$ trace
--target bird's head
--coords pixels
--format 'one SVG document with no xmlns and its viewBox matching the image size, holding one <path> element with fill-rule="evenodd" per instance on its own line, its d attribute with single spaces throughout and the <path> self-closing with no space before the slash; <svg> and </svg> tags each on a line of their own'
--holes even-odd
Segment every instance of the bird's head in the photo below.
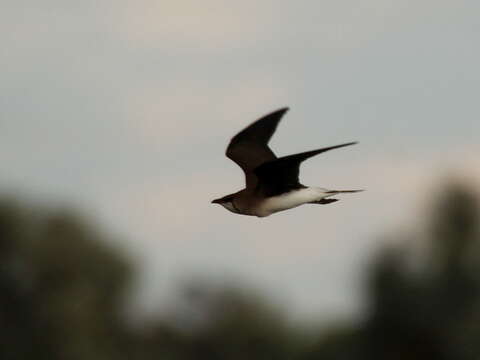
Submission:
<svg viewBox="0 0 480 360">
<path fill-rule="evenodd" d="M 233 199 L 235 194 L 229 194 L 231 195 L 227 195 L 221 198 L 215 199 L 210 202 L 213 204 L 218 204 L 222 206 L 228 210 L 234 213 L 239 213 L 239 212 L 233 203 Z"/>
</svg>

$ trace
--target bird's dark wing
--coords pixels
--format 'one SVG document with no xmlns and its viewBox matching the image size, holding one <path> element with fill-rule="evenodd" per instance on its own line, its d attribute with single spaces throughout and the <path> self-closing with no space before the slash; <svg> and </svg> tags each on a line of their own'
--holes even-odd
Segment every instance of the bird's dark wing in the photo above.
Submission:
<svg viewBox="0 0 480 360">
<path fill-rule="evenodd" d="M 305 152 L 287 156 L 272 160 L 257 167 L 254 171 L 258 179 L 258 189 L 262 192 L 264 196 L 275 196 L 289 191 L 293 189 L 305 187 L 299 183 L 299 169 L 301 162 L 311 157 L 330 150 L 355 144 L 357 142 L 350 142 L 342 144 Z"/>
<path fill-rule="evenodd" d="M 226 156 L 232 160 L 241 167 L 245 174 L 246 178 L 246 188 L 255 188 L 257 182 L 257 178 L 253 171 L 257 167 L 266 162 L 277 159 L 272 150 L 268 147 L 268 143 L 276 129 L 279 122 L 283 116 L 288 110 L 288 108 L 282 108 L 264 116 L 256 121 L 233 137 L 228 146 L 226 152 Z"/>
</svg>

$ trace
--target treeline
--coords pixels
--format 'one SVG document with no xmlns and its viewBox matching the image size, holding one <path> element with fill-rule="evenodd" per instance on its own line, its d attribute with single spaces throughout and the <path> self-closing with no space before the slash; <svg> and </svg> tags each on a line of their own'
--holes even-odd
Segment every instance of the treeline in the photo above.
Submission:
<svg viewBox="0 0 480 360">
<path fill-rule="evenodd" d="M 88 360 L 129 359 L 196 360 L 200 359 L 353 360 L 414 360 L 419 359 L 480 360 L 480 247 L 478 203 L 474 195 L 463 187 L 453 185 L 445 189 L 428 216 L 427 228 L 418 235 L 398 234 L 398 245 L 380 250 L 370 267 L 365 286 L 369 301 L 369 310 L 362 321 L 329 328 L 318 325 L 318 331 L 302 329 L 289 323 L 287 314 L 260 296 L 235 288 L 221 288 L 207 284 L 194 284 L 184 290 L 180 305 L 167 318 L 159 316 L 144 326 L 130 326 L 124 319 L 124 307 L 135 271 L 124 254 L 111 247 L 112 242 L 77 216 L 65 212 L 26 208 L 10 201 L 0 201 L 0 359 L 5 360 Z"/>
</svg>

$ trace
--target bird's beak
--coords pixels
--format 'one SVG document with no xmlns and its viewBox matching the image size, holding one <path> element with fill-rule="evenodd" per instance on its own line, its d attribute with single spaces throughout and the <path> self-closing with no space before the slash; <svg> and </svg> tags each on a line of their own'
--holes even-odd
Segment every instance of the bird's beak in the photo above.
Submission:
<svg viewBox="0 0 480 360">
<path fill-rule="evenodd" d="M 219 202 L 219 200 L 217 199 L 213 200 L 210 202 L 213 204 L 218 204 Z"/>
</svg>

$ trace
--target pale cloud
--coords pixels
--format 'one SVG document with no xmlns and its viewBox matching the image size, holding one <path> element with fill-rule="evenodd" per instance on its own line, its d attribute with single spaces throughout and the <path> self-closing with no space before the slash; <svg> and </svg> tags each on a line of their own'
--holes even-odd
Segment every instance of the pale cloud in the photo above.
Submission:
<svg viewBox="0 0 480 360">
<path fill-rule="evenodd" d="M 350 1 L 304 1 L 300 3 L 294 3 L 283 1 L 257 1 L 228 2 L 217 0 L 209 0 L 200 2 L 192 0 L 168 1 L 148 1 L 126 2 L 121 12 L 117 13 L 114 23 L 118 32 L 124 35 L 126 40 L 133 46 L 160 48 L 176 53 L 214 53 L 236 51 L 258 48 L 259 43 L 269 47 L 281 46 L 282 42 L 294 40 L 305 41 L 316 47 L 331 50 L 345 48 L 357 48 L 370 39 L 374 39 L 399 23 L 409 21 L 417 14 L 410 11 L 412 1 L 376 0 L 365 1 L 361 3 Z"/>
<path fill-rule="evenodd" d="M 184 79 L 172 87 L 145 89 L 133 95 L 125 106 L 125 118 L 129 119 L 129 124 L 132 131 L 143 137 L 146 141 L 162 147 L 173 144 L 188 146 L 194 146 L 199 143 L 215 140 L 218 144 L 220 153 L 229 139 L 235 133 L 260 116 L 285 104 L 290 95 L 280 82 L 271 77 L 267 77 L 254 73 L 238 82 L 214 86 L 210 83 Z"/>
<path fill-rule="evenodd" d="M 249 1 L 241 2 L 227 2 L 219 0 L 211 0 L 199 2 L 192 0 L 182 0 L 178 1 L 168 0 L 166 1 L 142 1 L 125 3 L 118 20 L 118 29 L 132 45 L 165 48 L 174 48 L 174 51 L 183 52 L 202 51 L 206 50 L 215 51 L 220 51 L 224 48 L 243 47 L 247 44 L 252 46 L 261 38 L 269 35 L 264 29 L 270 29 L 277 17 L 275 3 L 270 1 L 258 2 Z"/>
<path fill-rule="evenodd" d="M 424 23 L 424 16 L 442 17 L 451 15 L 451 5 L 445 1 L 422 0 L 418 1 L 409 0 L 401 1 L 392 0 L 344 1 L 332 0 L 292 2 L 284 1 L 258 1 L 229 2 L 218 0 L 208 0 L 200 2 L 192 0 L 168 1 L 143 0 L 145 1 L 124 1 L 112 14 L 109 23 L 113 31 L 133 48 L 145 48 L 161 50 L 167 56 L 174 54 L 190 54 L 200 56 L 227 53 L 261 52 L 266 49 L 275 52 L 285 44 L 292 42 L 322 52 L 326 55 L 342 54 L 343 50 L 352 50 L 362 48 L 370 42 L 407 27 L 414 26 Z"/>
</svg>

